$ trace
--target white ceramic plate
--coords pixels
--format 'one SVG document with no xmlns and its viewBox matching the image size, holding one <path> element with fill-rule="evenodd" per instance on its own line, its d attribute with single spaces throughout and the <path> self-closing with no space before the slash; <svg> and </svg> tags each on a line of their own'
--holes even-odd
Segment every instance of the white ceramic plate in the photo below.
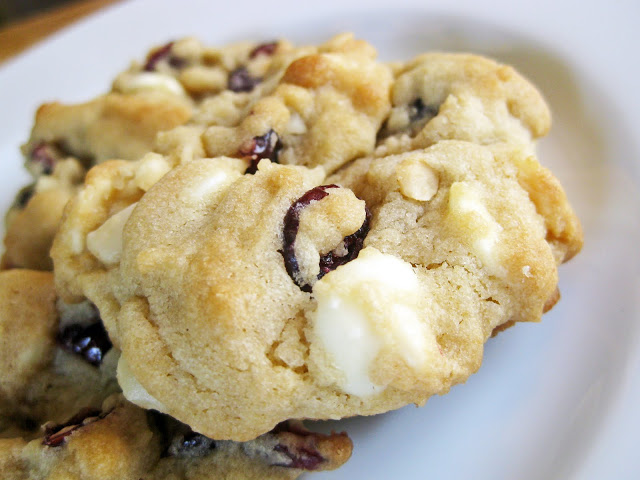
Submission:
<svg viewBox="0 0 640 480">
<path fill-rule="evenodd" d="M 448 395 L 430 400 L 425 408 L 410 407 L 381 416 L 347 420 L 324 428 L 347 429 L 355 443 L 353 458 L 339 471 L 311 475 L 314 479 L 461 479 L 640 478 L 640 414 L 635 405 L 640 395 L 639 305 L 640 289 L 640 162 L 639 153 L 640 95 L 637 85 L 640 2 L 567 2 L 539 0 L 526 2 L 442 0 L 401 2 L 326 0 L 322 2 L 300 2 L 235 0 L 218 5 L 209 1 L 136 0 L 120 4 L 67 30 L 0 68 L 0 154 L 2 158 L 0 210 L 8 208 L 16 191 L 29 180 L 22 168 L 17 146 L 27 138 L 35 107 L 46 100 L 83 101 L 106 90 L 112 77 L 151 46 L 190 33 L 209 43 L 221 44 L 240 39 L 266 40 L 283 36 L 298 42 L 319 42 L 340 31 L 351 30 L 376 45 L 383 59 L 406 59 L 425 50 L 439 49 L 480 52 L 513 64 L 539 86 L 550 103 L 555 118 L 552 133 L 540 143 L 540 159 L 560 177 L 585 227 L 586 243 L 583 252 L 560 270 L 563 300 L 538 324 L 516 326 L 487 343 L 484 365 L 464 386 L 455 387 Z"/>
</svg>

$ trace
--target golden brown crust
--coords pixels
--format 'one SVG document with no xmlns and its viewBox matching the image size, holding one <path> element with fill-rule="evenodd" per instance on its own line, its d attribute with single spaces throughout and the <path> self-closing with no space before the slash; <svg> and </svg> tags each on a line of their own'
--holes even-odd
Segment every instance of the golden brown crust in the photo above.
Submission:
<svg viewBox="0 0 640 480">
<path fill-rule="evenodd" d="M 34 376 L 52 360 L 54 353 L 55 340 L 58 318 L 52 273 L 23 270 L 12 270 L 0 273 L 0 347 L 0 404 L 5 406 L 19 400 L 25 389 Z"/>
<path fill-rule="evenodd" d="M 89 406 L 99 407 L 105 397 L 118 390 L 115 380 L 115 358 L 107 353 L 100 365 L 94 365 L 87 362 L 86 358 L 63 349 L 58 339 L 63 327 L 82 322 L 96 323 L 99 319 L 94 309 L 79 307 L 73 310 L 64 310 L 58 301 L 51 273 L 19 269 L 0 272 L 0 406 L 0 429 L 6 437 L 14 427 L 26 429 L 24 435 L 33 435 L 32 430 L 48 420 L 60 421 L 78 408 Z"/>
<path fill-rule="evenodd" d="M 453 139 L 469 141 L 485 145 L 504 142 L 526 144 L 548 132 L 551 124 L 550 112 L 542 96 L 537 89 L 512 68 L 480 56 L 460 53 L 441 53 L 435 52 L 419 55 L 415 59 L 395 67 L 395 80 L 391 91 L 392 111 L 380 136 L 378 150 L 380 155 L 427 147 L 441 140 Z"/>
<path fill-rule="evenodd" d="M 6 216 L 6 233 L 4 241 L 5 250 L 2 260 L 2 268 L 24 268 L 42 270 L 52 270 L 52 263 L 49 253 L 52 241 L 61 220 L 64 207 L 68 201 L 75 193 L 84 175 L 84 169 L 77 160 L 73 159 L 58 160 L 52 173 L 40 176 L 36 182 L 22 190 L 17 196 L 16 200 Z"/>
<path fill-rule="evenodd" d="M 556 286 L 556 288 L 552 294 L 547 300 L 543 306 L 543 313 L 546 313 L 551 310 L 560 299 L 561 295 L 559 290 Z M 514 320 L 510 320 L 494 328 L 491 334 L 491 337 L 495 337 L 500 333 L 516 325 L 517 322 Z"/>
<path fill-rule="evenodd" d="M 58 228 L 64 207 L 73 194 L 66 189 L 52 189 L 34 195 L 23 210 L 17 211 L 8 224 L 4 241 L 5 247 L 5 252 L 2 259 L 3 268 L 25 268 L 39 270 L 52 270 L 53 265 L 49 253 L 52 241 Z"/>
<path fill-rule="evenodd" d="M 352 446 L 350 439 L 344 434 L 325 435 L 311 432 L 300 425 L 292 427 L 285 423 L 276 430 L 247 443 L 216 441 L 206 438 L 172 419 L 153 412 L 148 412 L 115 395 L 105 400 L 101 409 L 83 409 L 61 423 L 48 422 L 41 435 L 28 443 L 20 438 L 0 439 L 0 473 L 3 478 L 49 480 L 61 478 L 69 480 L 115 480 L 144 478 L 151 480 L 185 480 L 195 478 L 207 480 L 293 480 L 306 471 L 330 470 L 339 467 L 350 457 Z"/>
<path fill-rule="evenodd" d="M 122 349 L 131 377 L 141 384 L 159 408 L 212 437 L 247 441 L 288 417 L 322 418 L 379 412 L 408 403 L 423 403 L 430 394 L 446 392 L 452 384 L 465 380 L 481 363 L 483 342 L 505 321 L 538 321 L 557 284 L 556 262 L 547 239 L 545 220 L 518 180 L 517 148 L 483 147 L 466 142 L 446 141 L 426 149 L 382 158 L 360 159 L 327 179 L 320 171 L 261 162 L 257 174 L 241 176 L 242 161 L 224 158 L 195 160 L 176 167 L 145 194 L 126 199 L 121 192 L 134 191 L 137 163 L 105 164 L 93 170 L 83 194 L 72 204 L 56 250 L 56 270 L 62 281 L 72 281 L 77 295 L 87 294 L 102 310 L 108 330 Z M 388 387 L 384 394 L 365 398 L 345 396 L 340 388 L 340 374 L 329 366 L 313 322 L 319 305 L 293 282 L 283 263 L 281 230 L 288 207 L 306 191 L 321 183 L 339 183 L 364 200 L 372 213 L 371 226 L 365 245 L 414 268 L 424 299 L 416 311 L 425 329 L 424 346 L 431 356 L 425 370 L 413 371 L 394 347 L 382 350 L 375 364 L 374 382 Z M 345 196 L 329 195 L 332 200 L 315 204 L 300 215 L 298 255 L 300 259 L 318 258 L 318 251 L 330 251 L 335 240 L 322 239 L 334 227 L 317 229 L 303 223 L 328 218 L 338 226 L 338 238 L 351 234 L 362 222 L 362 207 Z M 103 263 L 90 251 L 69 255 L 70 238 L 83 238 L 133 201 L 138 202 L 124 227 L 121 262 Z M 72 264 L 83 257 L 97 264 L 97 268 L 76 269 Z M 337 281 L 336 291 L 349 291 L 351 285 Z M 395 338 L 394 327 L 381 323 L 389 332 L 389 338 Z M 83 219 L 79 212 L 103 212 Z M 452 321 L 461 315 L 467 320 L 460 324 Z M 123 202 L 113 209 L 110 198 Z M 330 282 L 333 272 L 317 284 Z M 212 178 L 226 178 L 219 185 Z M 312 405 L 302 399 L 316 398 Z"/>
<path fill-rule="evenodd" d="M 430 395 L 444 393 L 480 368 L 484 342 L 503 325 L 518 321 L 538 321 L 553 299 L 557 284 L 557 264 L 577 250 L 582 241 L 578 222 L 556 180 L 536 162 L 533 140 L 548 129 L 551 116 L 539 93 L 512 69 L 473 55 L 426 54 L 394 70 L 375 61 L 372 50 L 345 39 L 287 57 L 263 83 L 237 68 L 258 68 L 255 64 L 230 62 L 225 68 L 236 88 L 199 104 L 199 112 L 214 112 L 158 138 L 162 155 L 151 154 L 139 162 L 108 162 L 91 170 L 83 191 L 71 202 L 53 248 L 57 283 L 65 299 L 87 297 L 97 304 L 115 344 L 123 350 L 118 374 L 127 398 L 171 415 L 210 437 L 246 441 L 288 418 L 330 418 L 383 412 L 410 403 L 423 404 Z M 360 321 L 366 334 L 345 348 L 348 329 Z M 305 203 L 299 200 L 318 187 L 323 193 Z M 179 79 L 178 67 L 168 62 L 167 72 Z M 231 120 L 218 121 L 223 111 L 231 111 Z M 149 170 L 163 173 L 144 181 Z M 543 199 L 537 189 L 555 192 Z M 360 249 L 351 258 L 348 243 Z M 287 217 L 296 208 L 294 227 Z"/>
<path fill-rule="evenodd" d="M 91 165 L 112 158 L 135 159 L 152 150 L 156 134 L 161 131 L 173 128 L 186 122 L 191 116 L 191 107 L 184 99 L 162 92 L 153 91 L 131 94 L 110 93 L 83 104 L 67 105 L 56 103 L 44 104 L 38 109 L 30 139 L 23 149 L 28 156 L 33 148 L 43 142 L 51 142 L 59 144 L 70 155 L 83 159 L 89 159 Z"/>
<path fill-rule="evenodd" d="M 570 204 L 564 191 L 556 177 L 546 168 L 530 156 L 521 153 L 514 156 L 518 171 L 518 180 L 529 194 L 531 200 L 540 214 L 544 218 L 547 231 L 547 240 L 552 246 L 558 263 L 566 262 L 575 256 L 581 249 L 584 241 L 582 227 Z"/>
</svg>

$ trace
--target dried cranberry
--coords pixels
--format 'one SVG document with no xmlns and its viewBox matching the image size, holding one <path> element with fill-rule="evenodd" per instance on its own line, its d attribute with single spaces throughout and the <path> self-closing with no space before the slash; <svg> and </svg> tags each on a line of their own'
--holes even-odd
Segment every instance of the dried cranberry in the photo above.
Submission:
<svg viewBox="0 0 640 480">
<path fill-rule="evenodd" d="M 72 433 L 80 428 L 85 424 L 85 420 L 92 417 L 103 418 L 107 415 L 102 415 L 99 410 L 89 408 L 85 408 L 79 412 L 66 422 L 59 425 L 46 425 L 42 444 L 52 447 L 58 447 L 65 443 L 67 437 Z"/>
<path fill-rule="evenodd" d="M 44 141 L 37 144 L 32 150 L 30 154 L 30 161 L 40 166 L 42 173 L 48 175 L 52 174 L 60 154 L 59 150 L 52 144 Z"/>
<path fill-rule="evenodd" d="M 183 58 L 175 56 L 176 55 L 171 55 L 168 60 L 168 64 L 173 68 L 178 69 L 178 70 L 183 68 L 187 65 L 187 61 Z"/>
<path fill-rule="evenodd" d="M 201 434 L 195 432 L 187 425 L 182 423 L 170 416 L 156 411 L 151 410 L 147 412 L 149 420 L 156 427 L 159 432 L 162 443 L 162 457 L 178 456 L 185 457 L 195 457 L 207 455 L 212 450 L 216 448 L 216 442 L 213 440 Z"/>
<path fill-rule="evenodd" d="M 292 204 L 285 216 L 283 230 L 283 247 L 280 252 L 283 256 L 286 270 L 289 275 L 302 291 L 311 292 L 312 287 L 299 278 L 300 274 L 298 262 L 295 253 L 295 242 L 299 227 L 300 212 L 312 202 L 321 200 L 328 195 L 327 190 L 333 188 L 340 188 L 336 185 L 325 185 L 316 187 L 310 190 Z M 369 231 L 370 211 L 365 207 L 366 216 L 362 226 L 357 232 L 346 237 L 343 242 L 347 254 L 339 255 L 334 252 L 330 252 L 320 258 L 320 272 L 317 277 L 319 279 L 332 270 L 356 258 L 363 246 L 364 240 Z"/>
<path fill-rule="evenodd" d="M 216 448 L 215 441 L 203 435 L 188 429 L 188 431 L 180 435 L 175 436 L 172 440 L 167 451 L 167 456 L 184 456 L 195 457 L 207 455 L 212 450 Z"/>
<path fill-rule="evenodd" d="M 390 136 L 401 132 L 409 135 L 414 136 L 422 129 L 424 125 L 439 113 L 439 105 L 425 105 L 422 99 L 418 97 L 414 101 L 407 105 L 408 124 L 403 126 L 402 128 L 389 129 L 388 120 L 385 121 L 377 136 L 377 140 L 380 141 Z"/>
<path fill-rule="evenodd" d="M 249 55 L 249 58 L 252 59 L 260 55 L 265 55 L 269 56 L 274 54 L 278 46 L 278 42 L 274 41 L 275 42 L 264 43 L 259 45 L 252 50 Z"/>
<path fill-rule="evenodd" d="M 89 363 L 95 366 L 100 365 L 106 352 L 110 350 L 112 345 L 101 321 L 87 326 L 83 326 L 78 324 L 74 324 L 67 327 L 58 335 L 58 342 L 63 349 L 81 356 Z"/>
<path fill-rule="evenodd" d="M 229 89 L 235 92 L 248 92 L 252 91 L 257 84 L 262 80 L 251 76 L 246 67 L 239 67 L 231 72 L 228 79 L 228 89 Z"/>
<path fill-rule="evenodd" d="M 349 458 L 353 444 L 345 433 L 332 433 L 328 435 L 310 431 L 303 426 L 300 421 L 288 421 L 280 424 L 267 435 L 273 438 L 275 445 L 272 449 L 275 455 L 267 455 L 266 459 L 272 465 L 306 470 L 310 471 L 336 468 Z"/>
<path fill-rule="evenodd" d="M 276 451 L 285 454 L 291 461 L 284 463 L 276 463 L 273 465 L 278 466 L 308 470 L 316 470 L 326 459 L 316 451 L 300 446 L 293 448 L 290 446 L 279 444 L 273 449 Z"/>
<path fill-rule="evenodd" d="M 171 42 L 151 52 L 143 68 L 146 71 L 150 72 L 155 70 L 157 66 L 161 61 L 166 60 L 169 65 L 174 68 L 179 69 L 184 67 L 187 62 L 183 59 L 172 54 L 172 49 L 175 42 Z"/>
<path fill-rule="evenodd" d="M 257 170 L 257 166 L 260 160 L 266 158 L 275 163 L 278 163 L 279 152 L 284 147 L 277 133 L 271 128 L 264 136 L 256 136 L 240 148 L 238 155 L 243 158 L 251 162 L 245 173 L 250 174 L 255 174 Z"/>
<path fill-rule="evenodd" d="M 20 208 L 24 208 L 28 203 L 33 196 L 35 192 L 35 183 L 25 187 L 20 190 L 17 195 L 14 201 L 14 207 Z"/>
<path fill-rule="evenodd" d="M 365 220 L 359 230 L 343 239 L 343 245 L 347 252 L 345 255 L 340 256 L 331 251 L 320 258 L 320 272 L 318 275 L 318 280 L 326 274 L 342 265 L 347 263 L 356 258 L 364 243 L 364 240 L 369 231 L 371 215 L 370 211 L 366 207 L 365 212 Z"/>
<path fill-rule="evenodd" d="M 409 113 L 409 119 L 411 123 L 417 122 L 425 118 L 429 118 L 433 117 L 437 115 L 439 111 L 439 107 L 432 105 L 425 105 L 421 98 L 417 98 L 410 106 Z"/>
</svg>

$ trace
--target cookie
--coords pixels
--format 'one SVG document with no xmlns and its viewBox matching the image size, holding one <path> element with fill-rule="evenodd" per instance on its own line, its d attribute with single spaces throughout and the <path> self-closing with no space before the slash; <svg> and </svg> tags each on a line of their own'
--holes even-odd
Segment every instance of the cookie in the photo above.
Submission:
<svg viewBox="0 0 640 480">
<path fill-rule="evenodd" d="M 253 171 L 261 158 L 288 163 L 321 164 L 331 170 L 354 158 L 372 152 L 376 133 L 389 109 L 388 92 L 391 81 L 391 70 L 375 61 L 375 49 L 349 35 L 341 35 L 318 47 L 307 46 L 295 47 L 285 41 L 262 44 L 238 44 L 219 49 L 205 47 L 195 39 L 186 39 L 168 44 L 151 52 L 144 64 L 135 64 L 115 79 L 112 92 L 81 105 L 44 104 L 38 111 L 30 139 L 23 148 L 27 167 L 36 177 L 52 174 L 58 162 L 71 156 L 87 168 L 110 158 L 133 160 L 153 150 L 176 157 L 175 162 L 183 162 L 195 158 L 228 155 L 244 159 Z M 37 200 L 11 231 L 6 241 L 5 268 L 51 269 L 48 254 L 51 238 L 65 201 L 60 190 L 58 197 Z M 51 201 L 57 207 L 43 212 L 36 205 Z M 156 140 L 156 134 L 166 130 L 170 132 Z M 23 244 L 14 240 L 23 236 L 29 241 Z M 171 129 L 188 121 L 189 126 Z"/>
<path fill-rule="evenodd" d="M 133 62 L 129 68 L 117 76 L 112 85 L 112 91 L 128 94 L 152 90 L 163 90 L 174 95 L 180 95 L 190 99 L 195 107 L 194 116 L 195 123 L 205 125 L 216 124 L 230 126 L 237 124 L 256 100 L 272 91 L 285 69 L 295 58 L 318 51 L 316 46 L 295 47 L 285 40 L 281 40 L 258 44 L 250 42 L 236 43 L 219 48 L 204 45 L 197 38 L 187 37 L 153 48 L 142 62 Z"/>
<path fill-rule="evenodd" d="M 116 158 L 134 160 L 152 150 L 156 134 L 160 131 L 171 129 L 186 122 L 192 116 L 191 104 L 182 97 L 155 90 L 125 94 L 113 92 L 82 104 L 66 105 L 55 103 L 44 104 L 37 111 L 33 128 L 29 140 L 23 147 L 27 168 L 35 176 L 52 173 L 58 160 L 70 157 L 78 159 L 87 168 L 108 159 Z"/>
<path fill-rule="evenodd" d="M 453 384 L 463 382 L 480 367 L 484 342 L 497 327 L 514 321 L 538 321 L 557 288 L 557 263 L 578 251 L 582 243 L 579 225 L 557 181 L 529 153 L 529 149 L 515 145 L 483 146 L 461 141 L 441 141 L 427 149 L 357 160 L 328 178 L 323 169 L 279 165 L 262 159 L 255 174 L 246 174 L 239 160 L 226 158 L 194 160 L 174 168 L 146 192 L 137 187 L 135 163 L 105 164 L 92 171 L 85 189 L 72 203 L 53 249 L 58 284 L 67 294 L 85 295 L 97 304 L 114 342 L 123 350 L 117 374 L 125 396 L 135 403 L 167 413 L 214 439 L 249 440 L 288 418 L 338 418 L 379 413 L 411 403 L 422 404 L 432 395 L 446 393 Z M 532 200 L 531 185 L 541 190 L 546 181 L 557 192 L 541 205 Z"/>
<path fill-rule="evenodd" d="M 97 310 L 87 302 L 74 305 L 66 305 L 57 299 L 51 273 L 17 269 L 0 272 L 0 373 L 0 431 L 20 426 L 27 433 L 46 421 L 60 421 L 81 407 L 99 407 L 106 397 L 119 390 L 115 377 L 115 371 L 118 355 L 111 351 L 111 344 L 101 323 Z M 3 431 L 2 436 L 10 434 Z"/>
<path fill-rule="evenodd" d="M 149 153 L 138 161 L 132 162 L 121 160 L 107 161 L 91 169 L 86 176 L 84 185 L 67 207 L 65 216 L 51 248 L 54 257 L 57 291 L 65 301 L 72 303 L 84 300 L 85 287 L 102 291 L 91 296 L 95 298 L 111 298 L 109 282 L 103 284 L 104 276 L 108 274 L 108 267 L 119 262 L 121 250 L 121 231 L 134 203 L 172 168 L 172 162 L 161 154 Z M 101 302 L 98 306 L 108 331 L 115 335 L 114 314 L 108 302 Z M 239 174 L 246 169 L 246 163 L 239 159 L 229 160 L 228 170 Z M 108 221 L 100 232 L 91 234 Z M 89 277 L 96 280 L 84 281 Z"/>
<path fill-rule="evenodd" d="M 104 410 L 93 408 L 83 409 L 71 418 L 66 417 L 63 422 L 51 422 L 44 427 L 44 435 L 29 442 L 21 438 L 16 438 L 0 440 L 0 470 L 5 478 L 17 479 L 38 478 L 66 478 L 70 479 L 91 478 L 95 479 L 138 478 L 133 476 L 146 470 L 154 460 L 149 454 L 155 448 L 153 435 L 146 427 L 146 415 L 143 410 L 115 405 L 117 398 L 106 403 Z"/>
<path fill-rule="evenodd" d="M 551 124 L 551 115 L 542 95 L 534 86 L 511 67 L 478 55 L 434 52 L 420 55 L 408 62 L 393 64 L 394 80 L 391 90 L 392 109 L 378 137 L 378 156 L 427 147 L 441 140 L 462 140 L 480 144 L 511 143 L 528 144 L 547 133 Z"/>
<path fill-rule="evenodd" d="M 113 92 L 131 93 L 154 89 L 163 89 L 174 94 L 183 94 L 192 100 L 195 107 L 192 123 L 198 125 L 237 126 L 243 118 L 247 116 L 256 101 L 271 94 L 277 88 L 290 64 L 300 58 L 322 54 L 329 54 L 341 57 L 352 54 L 368 56 L 375 56 L 374 48 L 361 40 L 355 40 L 352 34 L 341 34 L 318 46 L 310 45 L 295 46 L 283 39 L 263 43 L 243 42 L 220 47 L 207 46 L 197 39 L 190 37 L 180 39 L 152 49 L 143 62 L 135 62 L 125 71 L 118 75 L 113 83 Z"/>
<path fill-rule="evenodd" d="M 260 44 L 234 61 L 215 60 L 213 69 L 256 69 L 254 62 L 262 66 L 261 73 L 251 74 L 259 79 L 251 88 L 238 90 L 229 84 L 197 103 L 196 111 L 188 126 L 159 134 L 156 144 L 156 152 L 170 156 L 178 156 L 179 163 L 195 158 L 227 156 L 245 159 L 250 171 L 254 171 L 259 160 L 265 158 L 284 164 L 299 164 L 311 167 L 321 165 L 330 172 L 355 158 L 371 153 L 375 148 L 377 132 L 390 109 L 389 94 L 392 78 L 390 67 L 376 61 L 376 52 L 370 45 L 349 35 L 340 35 L 317 47 L 300 47 L 293 49 L 281 42 L 272 48 Z M 173 75 L 181 76 L 174 67 Z M 227 72 L 228 78 L 232 79 L 233 73 Z"/>
<path fill-rule="evenodd" d="M 157 132 L 185 123 L 191 116 L 191 105 L 187 99 L 157 91 L 126 94 L 110 93 L 83 104 L 73 105 L 64 105 L 57 103 L 44 104 L 38 109 L 30 139 L 23 147 L 27 168 L 35 178 L 35 183 L 19 192 L 6 220 L 5 253 L 2 260 L 2 268 L 22 268 L 48 270 L 52 268 L 49 252 L 52 240 L 61 218 L 64 206 L 76 189 L 82 182 L 86 169 L 109 158 L 136 159 L 151 150 Z"/>
<path fill-rule="evenodd" d="M 303 472 L 337 468 L 347 460 L 351 452 L 351 441 L 343 434 L 324 435 L 310 432 L 297 424 L 283 424 L 277 429 L 250 442 L 242 443 L 212 440 L 194 432 L 188 427 L 160 414 L 143 410 L 116 395 L 105 400 L 101 409 L 83 409 L 61 424 L 50 422 L 44 426 L 44 434 L 29 442 L 20 438 L 0 439 L 0 470 L 3 478 L 20 480 L 25 479 L 50 479 L 57 478 L 91 480 L 112 480 L 145 478 L 151 480 L 188 479 L 295 479 Z"/>
<path fill-rule="evenodd" d="M 245 158 L 250 161 L 252 172 L 260 159 L 265 158 L 284 164 L 304 165 L 311 168 L 321 165 L 330 173 L 349 161 L 371 153 L 375 147 L 376 135 L 390 108 L 389 91 L 392 79 L 390 69 L 375 60 L 375 50 L 369 45 L 349 37 L 338 37 L 313 54 L 298 58 L 287 67 L 274 91 L 254 103 L 245 118 L 234 128 L 216 125 L 208 127 L 201 135 L 206 157 L 228 156 Z"/>
<path fill-rule="evenodd" d="M 275 430 L 249 443 L 216 442 L 194 432 L 188 427 L 165 415 L 141 409 L 116 396 L 108 398 L 118 387 L 115 381 L 115 364 L 118 354 L 111 346 L 97 316 L 97 310 L 89 303 L 66 305 L 56 298 L 51 273 L 15 269 L 0 273 L 0 373 L 0 477 L 5 478 L 85 478 L 108 479 L 135 478 L 169 479 L 182 478 L 297 478 L 302 472 L 337 468 L 350 457 L 352 445 L 346 434 L 323 435 L 311 432 L 298 423 L 284 423 Z"/>
<path fill-rule="evenodd" d="M 22 189 L 18 194 L 5 219 L 6 231 L 4 242 L 5 251 L 0 265 L 3 269 L 16 268 L 23 268 L 39 270 L 51 270 L 53 266 L 49 253 L 53 239 L 61 220 L 64 207 L 82 183 L 86 169 L 75 159 L 69 158 L 57 162 L 53 171 L 49 174 L 39 176 L 36 182 Z"/>
</svg>

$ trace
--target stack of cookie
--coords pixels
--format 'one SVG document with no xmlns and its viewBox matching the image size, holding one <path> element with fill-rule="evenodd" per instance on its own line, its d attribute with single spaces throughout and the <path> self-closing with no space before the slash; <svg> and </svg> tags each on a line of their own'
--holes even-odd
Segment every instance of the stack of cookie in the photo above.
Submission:
<svg viewBox="0 0 640 480">
<path fill-rule="evenodd" d="M 307 431 L 298 420 L 370 415 L 425 401 L 465 380 L 480 367 L 484 344 L 491 335 L 519 321 L 537 321 L 559 299 L 557 267 L 581 250 L 582 230 L 557 179 L 536 160 L 535 140 L 548 132 L 551 114 L 537 90 L 511 68 L 474 55 L 431 53 L 393 65 L 377 61 L 374 47 L 345 33 L 319 46 L 296 47 L 285 41 L 210 48 L 191 38 L 163 45 L 117 77 L 110 93 L 82 105 L 47 104 L 39 109 L 24 155 L 36 182 L 20 192 L 9 214 L 0 282 L 0 367 L 3 379 L 0 384 L 0 469 L 7 478 L 295 478 L 306 470 L 335 469 L 350 457 L 351 442 L 345 434 L 323 435 Z"/>
</svg>

